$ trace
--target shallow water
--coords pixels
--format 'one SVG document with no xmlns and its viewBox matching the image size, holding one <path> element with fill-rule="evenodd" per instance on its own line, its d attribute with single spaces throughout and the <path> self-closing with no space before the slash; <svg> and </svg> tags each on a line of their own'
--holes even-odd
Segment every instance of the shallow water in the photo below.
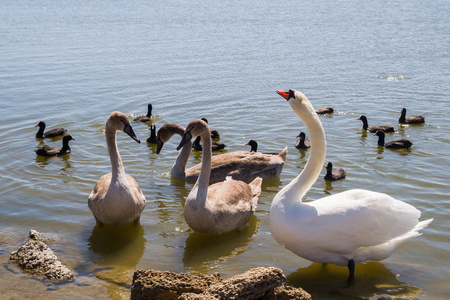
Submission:
<svg viewBox="0 0 450 300">
<path fill-rule="evenodd" d="M 115 3 L 100 0 L 93 2 L 18 1 L 0 4 L 0 93 L 2 117 L 0 124 L 0 186 L 1 190 L 0 233 L 0 291 L 5 298 L 22 297 L 68 298 L 74 295 L 86 298 L 128 298 L 132 274 L 138 268 L 188 272 L 219 273 L 228 277 L 258 266 L 276 266 L 283 270 L 290 284 L 302 287 L 318 299 L 355 299 L 394 296 L 438 299 L 449 298 L 449 229 L 448 148 L 450 137 L 447 120 L 449 85 L 449 40 L 448 1 L 410 2 L 374 1 L 363 4 L 359 2 L 303 1 L 225 3 L 163 1 Z M 120 132 L 117 137 L 126 172 L 135 177 L 148 201 L 139 227 L 98 228 L 87 206 L 87 197 L 100 176 L 110 171 L 104 136 L 104 123 L 111 111 L 118 110 L 132 117 L 146 113 L 147 103 L 153 103 L 156 128 L 166 123 L 178 123 L 185 126 L 193 119 L 207 117 L 212 128 L 219 131 L 228 151 L 244 150 L 248 139 L 258 140 L 260 152 L 275 152 L 289 146 L 289 153 L 280 179 L 265 181 L 257 210 L 248 227 L 241 231 L 219 236 L 207 236 L 193 232 L 186 224 L 183 215 L 183 201 L 193 185 L 170 178 L 170 170 L 177 155 L 175 138 L 165 145 L 160 155 L 155 154 L 155 146 L 136 142 Z M 327 183 L 320 177 L 305 197 L 310 200 L 354 188 L 362 188 L 383 192 L 413 205 L 422 211 L 422 219 L 435 218 L 422 236 L 407 241 L 387 260 L 358 265 L 356 285 L 346 286 L 347 268 L 309 262 L 280 247 L 270 234 L 268 216 L 273 196 L 303 169 L 310 152 L 294 149 L 295 136 L 306 127 L 274 90 L 291 88 L 303 91 L 316 108 L 333 106 L 336 113 L 320 117 L 327 136 L 327 161 L 348 170 L 344 181 Z M 26 274 L 8 262 L 9 254 L 23 244 L 32 227 L 51 238 L 50 246 L 67 266 L 77 274 L 74 283 L 56 284 Z M 38 120 L 46 121 L 49 128 L 66 127 L 76 140 L 71 142 L 72 154 L 49 159 L 37 158 L 33 150 L 41 143 L 60 147 L 61 139 L 39 141 L 34 139 Z M 409 138 L 414 144 L 412 149 L 396 151 L 377 148 L 376 137 L 361 131 L 361 122 L 355 119 L 365 113 L 371 125 L 393 125 L 398 131 L 386 139 Z M 426 117 L 426 125 L 410 126 L 397 125 L 401 107 L 406 107 L 409 115 L 420 114 Z M 138 137 L 144 142 L 149 133 L 149 124 L 131 123 Z M 201 162 L 201 153 L 192 152 L 188 166 Z"/>
</svg>

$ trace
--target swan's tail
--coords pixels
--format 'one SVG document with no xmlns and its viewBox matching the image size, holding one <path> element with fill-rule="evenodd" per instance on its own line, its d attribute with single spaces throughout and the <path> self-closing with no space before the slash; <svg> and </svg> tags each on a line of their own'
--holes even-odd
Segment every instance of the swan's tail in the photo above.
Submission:
<svg viewBox="0 0 450 300">
<path fill-rule="evenodd" d="M 434 219 L 432 218 L 427 220 L 419 222 L 418 223 L 412 230 L 405 234 L 395 239 L 401 242 L 413 237 L 422 235 L 423 234 L 419 231 L 421 230 L 428 226 Z"/>
<path fill-rule="evenodd" d="M 285 160 L 287 152 L 288 152 L 288 147 L 286 146 L 278 155 L 282 157 L 283 160 Z"/>
<path fill-rule="evenodd" d="M 258 199 L 261 192 L 261 188 L 262 180 L 264 180 L 260 177 L 258 177 L 248 184 L 249 185 L 252 191 L 253 196 L 252 199 L 251 208 L 252 206 L 252 211 L 255 211 L 257 206 Z"/>
<path fill-rule="evenodd" d="M 423 229 L 429 225 L 434 219 L 435 218 L 433 218 L 423 221 L 419 222 L 414 229 L 414 231 L 418 231 L 417 232 Z"/>
<path fill-rule="evenodd" d="M 428 226 L 434 219 L 429 219 L 424 221 L 419 222 L 412 230 L 403 235 L 393 239 L 387 242 L 382 244 L 369 247 L 363 247 L 359 248 L 353 259 L 358 263 L 369 260 L 379 261 L 385 259 L 391 255 L 398 246 L 410 238 L 423 234 L 419 231 Z"/>
<path fill-rule="evenodd" d="M 251 188 L 253 196 L 259 197 L 258 196 L 260 195 L 261 191 L 261 187 L 262 181 L 263 179 L 261 177 L 257 177 L 251 182 L 249 184 Z"/>
</svg>

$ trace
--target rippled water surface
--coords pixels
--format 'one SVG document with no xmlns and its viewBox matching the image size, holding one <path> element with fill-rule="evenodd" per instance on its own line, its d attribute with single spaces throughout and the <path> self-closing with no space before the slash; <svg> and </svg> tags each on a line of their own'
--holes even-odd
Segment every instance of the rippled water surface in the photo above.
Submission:
<svg viewBox="0 0 450 300">
<path fill-rule="evenodd" d="M 23 1 L 0 2 L 0 160 L 0 263 L 0 291 L 3 297 L 57 298 L 78 296 L 88 298 L 128 298 L 133 271 L 140 268 L 186 272 L 219 273 L 228 277 L 258 266 L 280 267 L 292 285 L 302 287 L 318 299 L 348 299 L 390 297 L 450 298 L 449 279 L 449 149 L 450 133 L 447 114 L 449 109 L 449 1 L 277 1 L 127 1 Z M 280 179 L 264 181 L 257 212 L 244 230 L 219 236 L 201 235 L 188 228 L 183 215 L 184 200 L 193 185 L 170 178 L 170 170 L 178 153 L 176 149 L 179 139 L 174 138 L 165 145 L 160 155 L 155 154 L 155 146 L 144 143 L 138 144 L 122 133 L 118 133 L 118 144 L 127 173 L 135 177 L 147 199 L 140 225 L 115 228 L 99 228 L 87 206 L 87 197 L 100 176 L 111 171 L 104 136 L 104 124 L 111 111 L 118 110 L 132 117 L 146 113 L 147 103 L 153 103 L 156 128 L 166 123 L 177 123 L 185 126 L 193 119 L 207 117 L 212 129 L 218 130 L 228 152 L 248 149 L 244 144 L 250 139 L 258 140 L 261 152 L 273 152 L 290 147 Z M 278 245 L 270 233 L 268 216 L 273 196 L 302 170 L 310 153 L 293 147 L 298 133 L 307 129 L 275 90 L 292 88 L 304 92 L 316 108 L 332 106 L 336 113 L 320 117 L 328 139 L 327 160 L 348 170 L 346 180 L 326 184 L 321 176 L 306 195 L 308 201 L 350 189 L 361 188 L 384 192 L 413 205 L 422 211 L 422 219 L 434 218 L 434 222 L 420 236 L 406 242 L 389 258 L 381 262 L 369 262 L 357 266 L 355 286 L 346 286 L 347 269 L 330 265 L 325 266 L 302 259 Z M 50 246 L 67 266 L 77 274 L 75 282 L 60 285 L 27 275 L 8 262 L 9 254 L 25 243 L 30 228 L 48 236 Z M 37 141 L 35 124 L 42 119 L 50 128 L 66 127 L 76 140 L 71 142 L 72 154 L 50 159 L 38 158 L 33 150 L 40 145 L 61 146 L 61 139 Z M 414 144 L 411 150 L 394 151 L 377 147 L 376 137 L 363 132 L 358 117 L 364 113 L 372 125 L 393 125 L 397 131 L 386 139 L 409 138 Z M 411 114 L 425 115 L 426 125 L 401 126 L 397 122 L 402 106 Z M 136 133 L 144 142 L 149 133 L 149 124 L 131 122 Z M 201 153 L 193 151 L 187 164 L 191 166 L 201 161 Z"/>
</svg>

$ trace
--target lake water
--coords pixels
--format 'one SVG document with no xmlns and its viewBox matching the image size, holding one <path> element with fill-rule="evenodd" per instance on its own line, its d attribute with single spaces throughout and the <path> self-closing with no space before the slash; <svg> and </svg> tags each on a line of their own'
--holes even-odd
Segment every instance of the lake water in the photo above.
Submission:
<svg viewBox="0 0 450 300">
<path fill-rule="evenodd" d="M 134 1 L 38 1 L 21 0 L 0 2 L 0 175 L 0 292 L 4 298 L 23 297 L 52 299 L 61 298 L 129 298 L 132 274 L 139 268 L 186 272 L 219 273 L 226 278 L 258 266 L 280 267 L 292 285 L 302 287 L 317 299 L 352 299 L 389 297 L 442 299 L 449 298 L 450 258 L 449 150 L 450 134 L 448 119 L 450 86 L 449 81 L 450 1 L 289 1 Z M 193 184 L 171 179 L 170 170 L 177 155 L 178 137 L 167 143 L 160 155 L 155 155 L 155 146 L 145 143 L 150 125 L 133 122 L 133 128 L 143 143 L 138 144 L 122 133 L 118 133 L 119 148 L 127 173 L 135 177 L 148 201 L 138 227 L 98 228 L 87 204 L 87 197 L 100 176 L 111 171 L 104 136 L 104 124 L 111 111 L 118 110 L 132 117 L 145 114 L 148 102 L 153 104 L 157 130 L 165 123 L 177 123 L 186 126 L 192 119 L 207 117 L 212 129 L 218 130 L 228 152 L 249 149 L 245 144 L 249 139 L 258 140 L 260 152 L 273 152 L 290 147 L 280 179 L 265 181 L 255 216 L 244 230 L 219 236 L 208 236 L 193 232 L 184 221 L 183 203 Z M 330 184 L 323 181 L 325 170 L 306 196 L 307 201 L 355 188 L 385 192 L 422 210 L 422 220 L 434 217 L 434 222 L 421 235 L 406 242 L 384 261 L 364 263 L 356 267 L 356 283 L 352 286 L 346 286 L 347 269 L 330 265 L 324 266 L 300 258 L 278 245 L 270 234 L 268 217 L 272 198 L 302 170 L 310 153 L 293 147 L 297 134 L 306 129 L 285 100 L 274 92 L 278 89 L 296 89 L 302 91 L 316 108 L 332 106 L 336 113 L 321 118 L 327 137 L 327 160 L 347 170 L 347 179 Z M 29 230 L 36 229 L 49 238 L 49 245 L 66 265 L 76 273 L 75 283 L 59 284 L 27 275 L 8 262 L 10 253 L 25 243 Z M 76 140 L 71 142 L 72 154 L 50 159 L 38 158 L 33 150 L 40 145 L 61 146 L 61 139 L 40 141 L 35 139 L 36 122 L 44 120 L 49 128 L 66 127 Z M 363 132 L 358 117 L 365 113 L 371 125 L 392 125 L 398 130 L 386 139 L 409 138 L 414 144 L 411 150 L 395 151 L 377 148 L 376 137 Z M 426 125 L 401 127 L 397 122 L 402 107 L 406 107 L 409 115 L 425 115 Z M 187 165 L 191 166 L 201 161 L 201 153 L 193 152 Z"/>
</svg>

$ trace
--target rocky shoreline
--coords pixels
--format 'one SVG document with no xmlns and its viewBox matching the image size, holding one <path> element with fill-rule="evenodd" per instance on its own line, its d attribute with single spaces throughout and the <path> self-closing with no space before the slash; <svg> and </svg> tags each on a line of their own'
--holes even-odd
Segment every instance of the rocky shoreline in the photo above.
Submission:
<svg viewBox="0 0 450 300">
<path fill-rule="evenodd" d="M 138 270 L 134 271 L 130 299 L 159 299 L 163 300 L 180 299 L 184 300 L 205 299 L 261 299 L 265 300 L 274 299 L 280 300 L 289 299 L 311 299 L 310 295 L 302 289 L 286 285 L 286 278 L 281 269 L 273 267 L 259 267 L 226 279 L 222 278 L 218 272 L 212 275 L 177 273 L 153 270 Z M 31 229 L 28 242 L 10 255 L 10 262 L 19 266 L 28 274 L 46 276 L 50 281 L 64 281 L 69 282 L 75 280 L 75 274 L 60 262 L 58 258 L 42 239 L 42 234 Z"/>
</svg>

